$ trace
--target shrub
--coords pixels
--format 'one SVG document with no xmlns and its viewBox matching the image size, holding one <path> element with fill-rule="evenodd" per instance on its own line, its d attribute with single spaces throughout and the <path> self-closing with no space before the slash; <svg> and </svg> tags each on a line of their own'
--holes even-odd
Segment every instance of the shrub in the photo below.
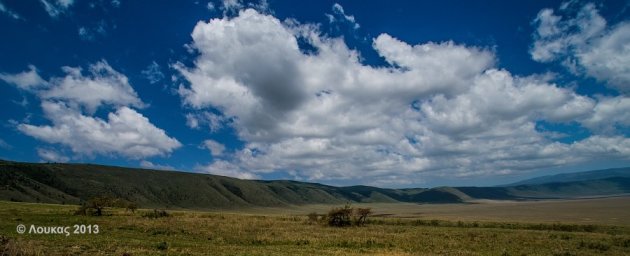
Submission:
<svg viewBox="0 0 630 256">
<path fill-rule="evenodd" d="M 353 211 L 353 210 L 348 203 L 342 208 L 334 208 L 330 210 L 327 216 L 328 224 L 330 226 L 339 227 L 350 226 L 351 224 L 351 219 Z"/>
<path fill-rule="evenodd" d="M 136 204 L 123 199 L 108 197 L 94 197 L 83 203 L 75 212 L 74 215 L 95 216 L 102 216 L 104 211 L 108 207 L 117 207 L 124 208 L 128 211 L 132 211 L 133 214 L 137 208 Z"/>
<path fill-rule="evenodd" d="M 169 217 L 171 216 L 167 211 L 163 210 L 154 209 L 153 211 L 143 214 L 143 217 L 152 218 L 156 218 Z"/>
<path fill-rule="evenodd" d="M 309 222 L 317 222 L 319 220 L 319 216 L 316 212 L 312 212 L 307 215 L 309 220 Z"/>
<path fill-rule="evenodd" d="M 85 202 L 75 211 L 75 215 L 94 216 L 103 216 L 103 210 L 107 207 L 113 207 L 116 203 L 116 199 L 111 198 L 107 197 L 95 197 Z"/>
<path fill-rule="evenodd" d="M 357 218 L 356 219 L 355 223 L 360 226 L 365 224 L 367 220 L 367 217 L 372 213 L 371 208 L 357 208 L 355 212 Z"/>
<path fill-rule="evenodd" d="M 166 250 L 168 249 L 168 245 L 167 243 L 163 241 L 163 242 L 158 243 L 156 247 L 159 250 Z"/>
<path fill-rule="evenodd" d="M 327 216 L 328 226 L 341 227 L 350 226 L 353 224 L 359 226 L 365 225 L 368 217 L 372 212 L 371 208 L 359 208 L 353 209 L 348 203 L 342 208 L 334 208 L 330 210 Z M 309 219 L 316 219 L 317 215 L 313 213 L 309 214 Z"/>
</svg>

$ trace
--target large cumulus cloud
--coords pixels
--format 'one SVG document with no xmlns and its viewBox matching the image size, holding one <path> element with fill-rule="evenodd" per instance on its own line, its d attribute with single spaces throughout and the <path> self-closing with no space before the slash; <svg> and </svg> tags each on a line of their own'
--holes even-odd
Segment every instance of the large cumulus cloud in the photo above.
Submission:
<svg viewBox="0 0 630 256">
<path fill-rule="evenodd" d="M 413 45 L 384 33 L 373 39 L 373 49 L 390 65 L 377 67 L 362 63 L 359 52 L 349 48 L 341 38 L 331 38 L 321 34 L 315 25 L 283 21 L 248 8 L 235 17 L 198 22 L 192 33 L 192 47 L 199 52 L 193 66 L 175 65 L 188 82 L 178 88 L 184 103 L 202 113 L 210 109 L 221 112 L 246 145 L 240 151 L 198 168 L 213 173 L 253 178 L 262 173 L 282 171 L 299 178 L 321 181 L 340 180 L 378 185 L 420 184 L 426 176 L 463 176 L 501 174 L 588 161 L 598 157 L 610 159 L 628 159 L 629 140 L 614 131 L 569 144 L 553 141 L 536 127 L 537 122 L 583 123 L 595 131 L 606 131 L 606 122 L 612 118 L 601 104 L 621 104 L 606 98 L 596 99 L 579 95 L 570 89 L 559 86 L 540 76 L 518 77 L 505 70 L 495 68 L 495 55 L 491 50 L 448 42 L 431 42 Z M 314 51 L 305 51 L 299 48 L 299 39 L 310 44 Z"/>
</svg>

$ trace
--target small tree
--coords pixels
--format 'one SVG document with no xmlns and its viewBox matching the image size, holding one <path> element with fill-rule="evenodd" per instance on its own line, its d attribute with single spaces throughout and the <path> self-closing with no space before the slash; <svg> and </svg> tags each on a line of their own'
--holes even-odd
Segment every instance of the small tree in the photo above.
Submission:
<svg viewBox="0 0 630 256">
<path fill-rule="evenodd" d="M 334 208 L 330 210 L 327 217 L 328 219 L 328 225 L 331 226 L 339 227 L 350 226 L 351 224 L 351 218 L 353 211 L 349 204 L 347 204 L 342 208 Z"/>
<path fill-rule="evenodd" d="M 107 197 L 94 197 L 83 203 L 80 207 L 75 213 L 77 215 L 81 215 L 102 216 L 103 214 L 103 209 L 106 207 L 111 207 L 115 205 L 115 200 L 111 198 Z"/>
<path fill-rule="evenodd" d="M 367 220 L 367 217 L 372 213 L 371 208 L 357 208 L 355 212 L 356 217 L 357 215 L 356 224 L 360 226 L 365 224 Z"/>
</svg>

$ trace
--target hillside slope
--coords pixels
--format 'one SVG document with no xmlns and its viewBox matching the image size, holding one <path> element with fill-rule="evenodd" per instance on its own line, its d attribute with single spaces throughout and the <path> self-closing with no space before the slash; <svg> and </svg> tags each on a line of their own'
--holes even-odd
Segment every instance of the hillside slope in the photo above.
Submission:
<svg viewBox="0 0 630 256">
<path fill-rule="evenodd" d="M 521 181 L 507 185 L 507 186 L 528 185 L 533 185 L 549 183 L 571 182 L 582 181 L 594 180 L 598 180 L 616 177 L 623 177 L 630 178 L 630 166 L 625 168 L 615 168 L 599 170 L 581 172 L 567 173 L 552 175 L 538 177 Z"/>
<path fill-rule="evenodd" d="M 264 181 L 246 180 L 207 174 L 139 169 L 85 164 L 43 164 L 0 161 L 0 200 L 33 202 L 76 204 L 97 196 L 107 196 L 126 199 L 144 207 L 184 208 L 191 209 L 236 208 L 260 206 L 269 207 L 310 204 L 338 204 L 362 202 L 368 203 L 381 202 L 436 203 L 460 203 L 478 199 L 515 200 L 600 196 L 630 193 L 630 178 L 622 177 L 612 177 L 605 179 L 570 182 L 500 187 L 441 187 L 430 189 L 419 188 L 407 189 L 388 189 L 365 186 L 335 187 L 321 184 L 292 181 Z"/>
<path fill-rule="evenodd" d="M 215 175 L 181 172 L 148 170 L 84 164 L 43 164 L 8 162 L 0 162 L 0 199 L 16 201 L 76 204 L 96 196 L 110 196 L 135 202 L 144 207 L 166 207 L 195 209 L 248 207 L 255 206 L 280 206 L 306 204 L 342 204 L 348 202 L 416 202 L 421 203 L 444 202 L 460 202 L 459 197 L 450 197 L 446 194 L 420 195 L 433 190 L 419 189 L 406 190 L 386 189 L 364 186 L 336 187 L 313 183 L 290 181 L 263 181 L 243 180 Z"/>
</svg>

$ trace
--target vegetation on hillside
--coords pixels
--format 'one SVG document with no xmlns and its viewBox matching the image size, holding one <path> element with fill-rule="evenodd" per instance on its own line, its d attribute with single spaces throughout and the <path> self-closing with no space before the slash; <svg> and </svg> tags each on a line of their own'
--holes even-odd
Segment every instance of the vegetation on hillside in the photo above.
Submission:
<svg viewBox="0 0 630 256">
<path fill-rule="evenodd" d="M 372 203 L 379 202 L 389 203 L 396 202 L 423 203 L 459 203 L 477 199 L 506 199 L 513 200 L 547 198 L 559 198 L 630 193 L 630 178 L 618 177 L 595 180 L 535 185 L 524 185 L 509 187 L 442 187 L 430 189 L 417 188 L 413 189 L 387 189 L 365 186 L 336 187 L 319 184 L 291 181 L 262 181 L 242 180 L 214 175 L 166 171 L 159 171 L 84 164 L 38 164 L 1 161 L 0 166 L 0 200 L 70 204 L 81 204 L 97 197 L 105 197 L 118 198 L 148 208 L 229 209 L 239 209 L 258 206 L 275 207 L 310 204 Z"/>
</svg>

